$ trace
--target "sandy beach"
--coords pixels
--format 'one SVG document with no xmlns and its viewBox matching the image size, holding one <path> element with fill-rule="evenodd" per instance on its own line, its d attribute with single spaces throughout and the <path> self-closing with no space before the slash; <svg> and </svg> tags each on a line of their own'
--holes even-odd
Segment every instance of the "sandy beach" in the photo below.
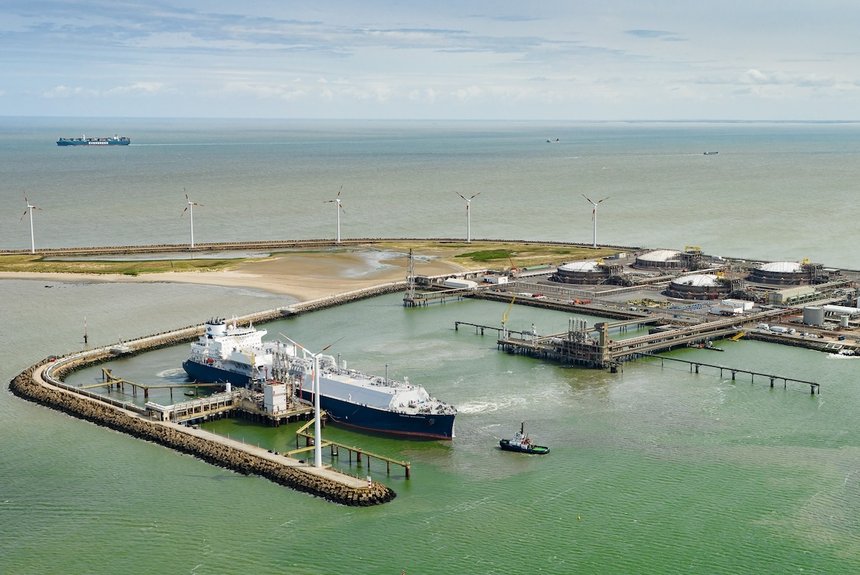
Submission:
<svg viewBox="0 0 860 575">
<path fill-rule="evenodd" d="M 166 282 L 191 283 L 257 289 L 272 293 L 289 295 L 300 301 L 305 301 L 393 281 L 404 280 L 407 274 L 407 257 L 403 254 L 370 250 L 358 250 L 348 252 L 312 253 L 306 252 L 280 253 L 264 260 L 241 262 L 228 271 L 204 272 L 169 272 L 138 275 L 16 272 L 0 272 L 0 279 L 29 279 L 77 282 L 104 282 L 121 283 Z M 415 274 L 431 276 L 457 272 L 466 268 L 432 258 L 415 258 Z"/>
</svg>

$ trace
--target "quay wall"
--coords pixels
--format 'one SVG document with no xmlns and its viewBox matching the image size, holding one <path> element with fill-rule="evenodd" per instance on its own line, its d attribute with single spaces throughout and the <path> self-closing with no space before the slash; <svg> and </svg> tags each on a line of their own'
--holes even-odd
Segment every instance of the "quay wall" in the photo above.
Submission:
<svg viewBox="0 0 860 575">
<path fill-rule="evenodd" d="M 385 503 L 396 497 L 396 493 L 382 483 L 374 482 L 358 487 L 353 487 L 324 476 L 313 473 L 311 468 L 283 465 L 245 450 L 183 431 L 183 427 L 142 418 L 140 407 L 65 385 L 61 380 L 70 373 L 84 367 L 104 362 L 116 356 L 108 347 L 74 353 L 62 358 L 51 357 L 29 367 L 12 379 L 9 385 L 10 391 L 17 396 L 81 419 L 197 457 L 209 463 L 244 474 L 259 475 L 279 484 L 344 505 L 367 506 Z M 251 314 L 237 318 L 238 322 L 265 322 L 400 290 L 406 285 L 403 281 L 390 283 Z M 190 326 L 123 342 L 128 355 L 190 341 L 204 332 L 202 326 Z"/>
</svg>

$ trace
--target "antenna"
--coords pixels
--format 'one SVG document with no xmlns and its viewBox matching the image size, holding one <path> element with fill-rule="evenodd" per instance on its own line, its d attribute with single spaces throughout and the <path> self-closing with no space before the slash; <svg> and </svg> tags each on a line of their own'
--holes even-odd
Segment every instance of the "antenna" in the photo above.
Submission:
<svg viewBox="0 0 860 575">
<path fill-rule="evenodd" d="M 592 212 L 593 228 L 593 243 L 592 247 L 595 248 L 597 247 L 597 209 L 598 205 L 610 197 L 606 197 L 596 202 L 593 201 L 589 198 L 583 194 L 582 195 L 587 201 L 592 204 L 593 208 Z"/>
<path fill-rule="evenodd" d="M 325 201 L 325 203 L 336 203 L 337 219 L 337 228 L 336 243 L 341 243 L 341 213 L 344 209 L 341 202 L 340 197 L 343 188 L 342 184 L 335 198 L 335 199 Z"/>
<path fill-rule="evenodd" d="M 204 206 L 196 202 L 191 201 L 187 193 L 185 193 L 186 202 L 186 206 L 180 215 L 183 216 L 188 210 L 190 218 L 190 247 L 192 250 L 195 246 L 194 237 L 193 210 L 193 206 Z M 183 192 L 185 192 L 185 188 L 183 186 Z"/>
<path fill-rule="evenodd" d="M 471 234 L 470 213 L 470 209 L 471 201 L 482 192 L 478 192 L 467 198 L 458 192 L 454 192 L 459 196 L 466 202 L 466 209 L 467 231 L 467 235 L 466 239 L 467 243 L 471 243 Z"/>
<path fill-rule="evenodd" d="M 42 210 L 39 207 L 31 204 L 25 194 L 24 199 L 26 204 L 26 208 L 18 222 L 22 221 L 25 216 L 29 215 L 30 232 L 31 240 L 31 249 L 30 253 L 35 254 L 34 230 L 33 223 L 33 210 Z"/>
</svg>

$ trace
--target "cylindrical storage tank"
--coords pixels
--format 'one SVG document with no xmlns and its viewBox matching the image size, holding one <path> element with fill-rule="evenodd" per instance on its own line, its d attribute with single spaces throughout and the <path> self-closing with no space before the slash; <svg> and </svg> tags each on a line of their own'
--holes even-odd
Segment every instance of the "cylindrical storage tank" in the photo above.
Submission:
<svg viewBox="0 0 860 575">
<path fill-rule="evenodd" d="M 844 315 L 840 316 L 840 327 L 845 328 L 849 327 L 849 322 L 850 316 L 848 315 Z"/>
<path fill-rule="evenodd" d="M 824 324 L 824 318 L 825 316 L 824 309 L 820 307 L 811 306 L 803 308 L 803 323 L 806 325 L 820 326 Z"/>
</svg>

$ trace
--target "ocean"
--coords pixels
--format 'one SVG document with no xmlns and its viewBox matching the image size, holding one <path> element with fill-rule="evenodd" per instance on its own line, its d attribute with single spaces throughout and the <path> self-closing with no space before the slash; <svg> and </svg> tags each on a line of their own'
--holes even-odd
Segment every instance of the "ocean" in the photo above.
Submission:
<svg viewBox="0 0 860 575">
<path fill-rule="evenodd" d="M 403 441 L 328 427 L 331 438 L 413 463 L 411 480 L 373 465 L 350 471 L 388 483 L 399 495 L 392 503 L 368 509 L 337 506 L 254 477 L 245 477 L 0 393 L 0 573 L 435 573 L 848 573 L 860 571 L 860 435 L 856 423 L 858 360 L 750 341 L 721 342 L 724 353 L 684 349 L 671 355 L 822 382 L 821 395 L 790 385 L 786 388 L 646 361 L 628 363 L 618 374 L 562 367 L 497 352 L 493 337 L 454 327 L 455 320 L 496 325 L 507 305 L 473 300 L 408 310 L 394 294 L 265 325 L 272 338 L 283 332 L 313 348 L 329 344 L 356 369 L 407 378 L 460 408 L 453 442 Z M 34 212 L 36 246 L 123 245 L 189 241 L 184 192 L 202 205 L 194 211 L 195 241 L 335 237 L 333 199 L 343 185 L 343 237 L 466 237 L 463 196 L 482 192 L 472 203 L 472 237 L 591 242 L 591 207 L 581 195 L 600 200 L 598 243 L 675 249 L 698 244 L 706 253 L 765 260 L 812 260 L 828 266 L 860 269 L 853 186 L 860 171 L 860 126 L 852 124 L 608 124 L 16 119 L 0 118 L 0 152 L 6 222 L 0 228 L 0 245 L 8 249 L 30 248 L 23 196 L 42 209 Z M 7 381 L 35 360 L 81 348 L 85 321 L 91 346 L 292 302 L 286 297 L 251 290 L 189 285 L 2 280 L 0 284 L 0 370 Z M 113 362 L 113 372 L 134 381 L 175 381 L 188 346 L 179 346 Z M 280 451 L 293 446 L 295 425 L 270 430 L 233 419 L 206 424 L 209 429 Z M 508 326 L 548 333 L 567 329 L 568 315 L 515 306 Z M 545 458 L 499 452 L 497 439 L 511 435 L 523 420 L 534 440 L 553 449 Z M 56 138 L 81 134 L 130 136 L 128 148 L 58 148 Z M 98 368 L 73 374 L 78 381 L 95 382 Z"/>
</svg>

